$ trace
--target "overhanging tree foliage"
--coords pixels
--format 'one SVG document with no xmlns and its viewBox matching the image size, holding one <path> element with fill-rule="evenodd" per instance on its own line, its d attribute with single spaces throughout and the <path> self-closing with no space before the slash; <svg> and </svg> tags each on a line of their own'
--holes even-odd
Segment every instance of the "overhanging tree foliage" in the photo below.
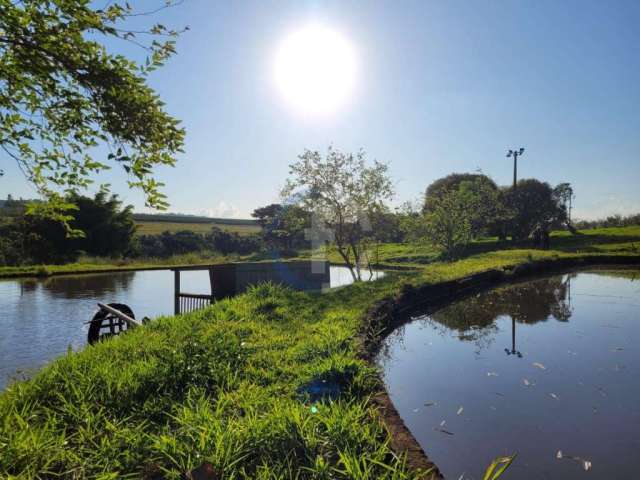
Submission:
<svg viewBox="0 0 640 480">
<path fill-rule="evenodd" d="M 143 190 L 147 206 L 164 209 L 168 204 L 153 173 L 158 165 L 175 165 L 175 154 L 182 151 L 184 132 L 178 121 L 167 113 L 160 98 L 147 84 L 147 76 L 175 52 L 173 39 L 179 34 L 159 24 L 141 32 L 126 29 L 126 19 L 147 13 L 134 11 L 128 3 L 111 2 L 103 9 L 98 9 L 95 2 L 87 0 L 0 0 L 0 146 L 6 155 L 16 162 L 27 178 L 48 201 L 31 207 L 49 217 L 67 222 L 71 218 L 64 213 L 74 207 L 64 199 L 68 194 L 86 188 L 92 181 L 91 177 L 118 163 L 129 175 L 129 186 Z M 143 66 L 121 55 L 110 53 L 100 40 L 118 40 L 134 43 L 147 51 L 147 59 Z M 105 159 L 94 159 L 89 152 L 100 144 L 108 146 L 110 152 Z M 174 2 L 170 0 L 161 4 L 160 9 L 172 6 Z"/>
</svg>

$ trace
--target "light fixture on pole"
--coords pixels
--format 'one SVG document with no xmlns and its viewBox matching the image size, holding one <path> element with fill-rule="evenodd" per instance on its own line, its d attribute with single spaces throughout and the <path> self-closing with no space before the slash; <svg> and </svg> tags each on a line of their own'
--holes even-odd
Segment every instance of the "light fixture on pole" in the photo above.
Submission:
<svg viewBox="0 0 640 480">
<path fill-rule="evenodd" d="M 513 157 L 514 161 L 513 180 L 513 187 L 515 190 L 517 183 L 517 158 L 523 154 L 525 149 L 523 148 L 518 148 L 520 149 L 512 150 L 508 150 L 506 157 L 509 158 L 509 157 Z"/>
</svg>

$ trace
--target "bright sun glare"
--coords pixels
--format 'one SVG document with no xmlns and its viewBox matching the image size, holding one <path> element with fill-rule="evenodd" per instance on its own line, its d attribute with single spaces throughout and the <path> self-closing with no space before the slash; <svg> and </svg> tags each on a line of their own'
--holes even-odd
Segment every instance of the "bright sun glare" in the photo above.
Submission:
<svg viewBox="0 0 640 480">
<path fill-rule="evenodd" d="M 352 46 L 341 34 L 322 26 L 312 25 L 296 31 L 285 38 L 277 51 L 275 65 L 275 80 L 280 91 L 288 103 L 304 113 L 315 114 L 327 114 L 335 111 L 347 101 L 354 87 L 356 70 L 356 63 Z"/>
</svg>

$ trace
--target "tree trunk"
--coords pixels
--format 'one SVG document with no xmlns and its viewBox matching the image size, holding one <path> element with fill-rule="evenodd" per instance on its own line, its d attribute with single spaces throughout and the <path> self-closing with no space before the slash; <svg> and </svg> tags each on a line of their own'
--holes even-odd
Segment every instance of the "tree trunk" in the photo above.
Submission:
<svg viewBox="0 0 640 480">
<path fill-rule="evenodd" d="M 569 230 L 571 234 L 576 235 L 578 232 L 575 227 L 571 224 L 569 220 L 566 221 L 566 226 L 568 230 Z"/>
<path fill-rule="evenodd" d="M 360 263 L 361 259 L 359 250 L 356 243 L 352 241 L 350 243 L 351 249 L 354 255 L 354 259 L 356 274 L 356 281 L 360 281 L 361 279 Z"/>
<path fill-rule="evenodd" d="M 354 282 L 358 280 L 352 264 L 347 253 L 343 250 L 343 246 L 337 244 L 336 246 L 340 255 L 349 269 L 352 275 Z"/>
</svg>

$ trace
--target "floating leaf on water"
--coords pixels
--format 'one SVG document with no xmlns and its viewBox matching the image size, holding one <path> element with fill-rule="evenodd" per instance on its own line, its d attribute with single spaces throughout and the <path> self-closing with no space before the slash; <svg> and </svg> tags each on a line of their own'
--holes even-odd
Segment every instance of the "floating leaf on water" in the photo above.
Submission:
<svg viewBox="0 0 640 480">
<path fill-rule="evenodd" d="M 461 415 L 463 413 L 464 409 L 462 406 L 457 410 L 457 415 Z"/>
<path fill-rule="evenodd" d="M 440 423 L 440 427 L 442 427 L 446 424 L 446 420 L 444 420 Z"/>
<path fill-rule="evenodd" d="M 438 405 L 437 404 L 437 402 L 427 402 L 423 404 L 425 405 L 423 406 L 429 407 Z"/>
<path fill-rule="evenodd" d="M 622 351 L 625 349 L 622 347 L 614 347 L 612 350 L 612 352 Z"/>
<path fill-rule="evenodd" d="M 592 462 L 578 456 L 563 454 L 564 453 L 560 450 L 559 450 L 556 455 L 557 460 L 558 459 L 564 459 L 573 460 L 581 463 L 582 466 L 585 471 L 589 471 L 592 467 Z"/>
<path fill-rule="evenodd" d="M 538 362 L 534 362 L 532 365 L 542 370 L 546 370 L 546 367 L 542 364 Z"/>
<path fill-rule="evenodd" d="M 573 350 L 568 350 L 568 353 L 575 356 L 577 355 L 577 352 L 571 351 Z"/>
<path fill-rule="evenodd" d="M 502 393 L 498 392 L 494 392 L 495 395 L 503 397 L 506 396 Z"/>
<path fill-rule="evenodd" d="M 494 406 L 490 406 L 490 409 L 495 411 L 498 409 Z"/>
<path fill-rule="evenodd" d="M 559 400 L 559 397 L 554 393 L 549 393 L 550 396 L 556 400 Z"/>
<path fill-rule="evenodd" d="M 440 428 L 435 428 L 434 430 L 439 432 L 442 433 L 449 435 L 454 435 L 453 433 L 447 430 Z"/>
<path fill-rule="evenodd" d="M 413 409 L 413 411 L 414 413 L 418 413 L 420 411 L 418 410 L 420 409 L 417 408 Z"/>
<path fill-rule="evenodd" d="M 524 378 L 523 377 L 522 381 L 524 385 L 524 386 L 528 387 L 533 386 L 536 384 L 534 383 L 529 381 L 528 379 Z"/>
<path fill-rule="evenodd" d="M 496 377 L 500 375 L 499 374 L 495 372 L 489 372 L 488 371 L 487 376 L 491 377 L 494 376 Z"/>
</svg>

